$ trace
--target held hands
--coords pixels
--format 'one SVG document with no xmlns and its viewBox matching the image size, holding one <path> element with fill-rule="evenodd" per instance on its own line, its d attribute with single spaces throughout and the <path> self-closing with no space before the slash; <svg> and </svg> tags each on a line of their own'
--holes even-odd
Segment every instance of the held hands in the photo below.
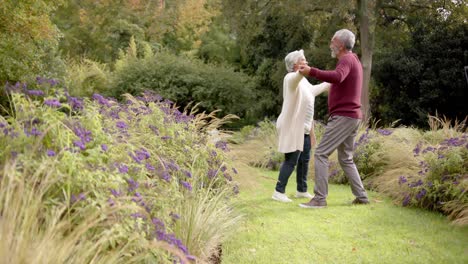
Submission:
<svg viewBox="0 0 468 264">
<path fill-rule="evenodd" d="M 311 67 L 310 67 L 307 65 L 301 65 L 298 67 L 298 71 L 304 76 L 308 76 L 310 71 Z"/>
</svg>

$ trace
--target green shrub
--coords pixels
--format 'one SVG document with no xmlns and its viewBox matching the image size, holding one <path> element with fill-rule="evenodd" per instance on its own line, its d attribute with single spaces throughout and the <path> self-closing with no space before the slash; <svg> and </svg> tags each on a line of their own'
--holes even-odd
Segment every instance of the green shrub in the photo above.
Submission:
<svg viewBox="0 0 468 264">
<path fill-rule="evenodd" d="M 146 90 L 151 90 L 171 100 L 184 107 L 191 103 L 197 103 L 200 110 L 209 112 L 219 109 L 221 115 L 233 114 L 242 118 L 242 122 L 252 122 L 252 118 L 260 114 L 256 106 L 255 79 L 244 74 L 225 67 L 203 63 L 202 61 L 189 59 L 182 56 L 177 56 L 164 52 L 153 54 L 149 49 L 143 58 L 137 58 L 136 53 L 136 48 L 130 49 L 126 53 L 122 53 L 120 59 L 116 62 L 114 75 L 113 89 L 107 94 L 116 97 L 124 93 L 138 94 Z"/>
<path fill-rule="evenodd" d="M 378 129 L 375 131 L 368 129 L 361 133 L 354 145 L 354 154 L 353 158 L 362 180 L 365 183 L 366 187 L 372 187 L 366 182 L 382 173 L 388 163 L 388 157 L 383 147 L 382 143 L 383 137 L 390 135 L 393 131 L 382 129 Z M 329 173 L 330 181 L 334 183 L 341 184 L 348 183 L 348 181 L 337 161 L 331 161 L 329 164 Z"/>
<path fill-rule="evenodd" d="M 249 125 L 245 126 L 244 126 L 238 131 L 234 132 L 230 138 L 227 140 L 231 143 L 236 144 L 242 144 L 251 137 L 253 136 L 253 132 L 255 128 L 255 126 Z"/>
<path fill-rule="evenodd" d="M 414 150 L 414 155 L 420 158 L 419 165 L 420 169 L 417 175 L 404 175 L 400 176 L 399 183 L 404 193 L 404 197 L 402 197 L 402 205 L 407 206 L 412 205 L 445 212 L 458 221 L 466 224 L 468 220 L 466 213 L 468 206 L 468 197 L 466 193 L 468 185 L 468 133 L 460 134 L 456 137 L 449 138 L 444 140 L 437 145 L 419 143 Z"/>
<path fill-rule="evenodd" d="M 57 205 L 65 205 L 65 210 L 60 219 L 71 222 L 72 213 L 90 208 L 104 214 L 103 208 L 124 208 L 112 215 L 117 222 L 109 229 L 102 226 L 87 233 L 90 242 L 104 236 L 106 244 L 101 254 L 111 253 L 111 249 L 119 249 L 117 263 L 127 263 L 128 259 L 120 256 L 135 256 L 144 261 L 154 263 L 172 262 L 172 258 L 201 258 L 205 256 L 193 256 L 174 230 L 177 219 L 179 205 L 198 192 L 203 192 L 228 198 L 238 190 L 230 175 L 235 172 L 224 153 L 225 145 L 211 143 L 206 134 L 200 132 L 201 127 L 206 126 L 202 116 L 191 116 L 180 112 L 168 101 L 152 93 L 146 93 L 138 97 L 127 96 L 124 104 L 96 94 L 91 98 L 72 97 L 57 86 L 54 80 L 40 79 L 39 89 L 32 90 L 25 86 L 9 87 L 12 108 L 9 116 L 0 118 L 0 143 L 3 147 L 0 151 L 1 169 L 34 185 L 35 181 L 52 184 L 43 195 L 43 203 L 49 207 L 41 217 L 50 218 Z M 218 231 L 216 241 L 222 242 L 227 224 L 223 219 L 210 219 L 211 228 Z M 221 212 L 227 209 L 224 203 L 211 204 L 211 199 L 201 206 L 212 207 Z M 77 227 L 88 218 L 85 213 L 71 223 Z M 16 166 L 6 167 L 7 161 L 15 160 Z M 202 228 L 195 226 L 185 226 L 185 231 L 189 233 L 191 228 Z M 30 171 L 38 173 L 32 180 Z M 46 164 L 48 168 L 39 170 Z M 8 188 L 4 184 L 0 188 Z"/>
</svg>

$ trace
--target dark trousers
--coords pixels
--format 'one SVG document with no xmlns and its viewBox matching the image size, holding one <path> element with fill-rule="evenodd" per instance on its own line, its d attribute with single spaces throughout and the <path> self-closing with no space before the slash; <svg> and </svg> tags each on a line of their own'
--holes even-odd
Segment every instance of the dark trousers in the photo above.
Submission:
<svg viewBox="0 0 468 264">
<path fill-rule="evenodd" d="M 294 152 L 289 153 L 285 153 L 285 160 L 282 164 L 280 169 L 278 181 L 275 190 L 281 193 L 285 193 L 285 189 L 287 185 L 289 178 L 297 165 L 296 171 L 297 191 L 300 192 L 307 192 L 307 182 L 308 168 L 310 159 L 311 147 L 310 135 L 304 135 L 304 144 L 302 152 L 298 150 Z"/>
</svg>

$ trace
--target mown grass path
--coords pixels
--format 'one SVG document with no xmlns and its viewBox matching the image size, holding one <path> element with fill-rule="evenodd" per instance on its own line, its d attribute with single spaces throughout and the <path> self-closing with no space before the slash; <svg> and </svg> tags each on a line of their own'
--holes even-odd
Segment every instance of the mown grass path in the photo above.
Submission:
<svg viewBox="0 0 468 264">
<path fill-rule="evenodd" d="M 364 263 L 468 263 L 468 227 L 455 227 L 441 214 L 413 208 L 406 208 L 396 205 L 389 199 L 377 193 L 369 192 L 371 205 L 349 205 L 353 198 L 349 185 L 330 185 L 327 209 L 304 209 L 297 206 L 308 199 L 293 199 L 292 203 L 280 203 L 272 200 L 271 197 L 277 177 L 277 172 L 252 168 L 237 159 L 236 163 L 239 173 L 236 180 L 240 183 L 240 195 L 235 209 L 245 216 L 238 232 L 234 237 L 223 245 L 222 263 L 228 264 L 255 263 Z M 294 195 L 296 186 L 294 173 L 291 178 L 286 192 L 290 198 Z M 308 187 L 313 191 L 313 186 Z"/>
</svg>

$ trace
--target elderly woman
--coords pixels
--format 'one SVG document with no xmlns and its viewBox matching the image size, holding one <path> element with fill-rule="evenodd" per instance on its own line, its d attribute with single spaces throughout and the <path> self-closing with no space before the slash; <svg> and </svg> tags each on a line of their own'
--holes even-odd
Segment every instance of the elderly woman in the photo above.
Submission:
<svg viewBox="0 0 468 264">
<path fill-rule="evenodd" d="M 303 50 L 290 52 L 285 58 L 286 68 L 288 72 L 284 78 L 283 85 L 283 102 L 282 109 L 277 121 L 277 128 L 279 139 L 279 152 L 285 153 L 285 159 L 281 166 L 278 181 L 272 199 L 282 202 L 292 202 L 285 193 L 285 189 L 289 178 L 297 164 L 297 187 L 296 198 L 312 198 L 311 194 L 307 192 L 307 177 L 311 148 L 316 142 L 313 121 L 315 96 L 330 88 L 330 83 L 324 83 L 317 85 L 311 85 L 298 71 L 299 67 L 307 64 Z"/>
</svg>

